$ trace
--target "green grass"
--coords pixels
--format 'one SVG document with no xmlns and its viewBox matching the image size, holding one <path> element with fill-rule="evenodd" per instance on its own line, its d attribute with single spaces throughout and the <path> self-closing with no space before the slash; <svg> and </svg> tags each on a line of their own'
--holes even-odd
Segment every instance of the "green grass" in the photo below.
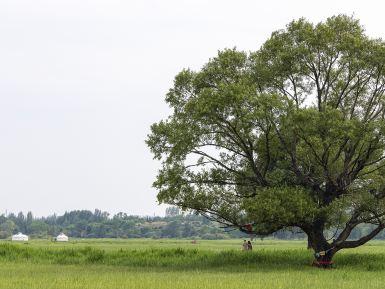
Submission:
<svg viewBox="0 0 385 289">
<path fill-rule="evenodd" d="M 305 243 L 301 241 L 280 242 L 269 240 L 255 243 L 253 252 L 242 252 L 240 248 L 241 240 L 207 241 L 198 241 L 198 244 L 192 244 L 186 240 L 77 240 L 67 243 L 55 243 L 44 241 L 33 241 L 26 244 L 15 244 L 8 242 L 0 242 L 0 288 L 53 288 L 57 289 L 68 288 L 238 288 L 383 288 L 385 283 L 385 242 L 373 242 L 360 248 L 338 254 L 335 259 L 336 269 L 324 270 L 311 267 L 312 253 L 305 249 Z"/>
</svg>

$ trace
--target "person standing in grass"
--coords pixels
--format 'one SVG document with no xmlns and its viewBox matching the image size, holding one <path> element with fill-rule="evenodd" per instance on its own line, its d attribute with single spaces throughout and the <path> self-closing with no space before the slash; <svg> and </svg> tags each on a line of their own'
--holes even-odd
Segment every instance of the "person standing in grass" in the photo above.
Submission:
<svg viewBox="0 0 385 289">
<path fill-rule="evenodd" d="M 253 248 L 252 245 L 251 241 L 248 241 L 247 244 L 247 250 L 252 251 Z"/>
<path fill-rule="evenodd" d="M 249 250 L 248 249 L 248 244 L 246 240 L 244 240 L 244 242 L 242 246 L 242 250 L 245 251 Z"/>
</svg>

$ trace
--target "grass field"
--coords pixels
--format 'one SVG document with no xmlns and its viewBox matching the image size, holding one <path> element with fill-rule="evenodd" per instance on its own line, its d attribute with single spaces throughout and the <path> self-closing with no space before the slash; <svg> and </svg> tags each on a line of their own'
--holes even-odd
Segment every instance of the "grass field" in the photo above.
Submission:
<svg viewBox="0 0 385 289">
<path fill-rule="evenodd" d="M 385 280 L 385 242 L 372 242 L 360 248 L 339 253 L 335 258 L 336 268 L 332 270 L 324 270 L 311 267 L 312 253 L 306 250 L 304 241 L 274 241 L 268 240 L 254 242 L 254 252 L 244 252 L 240 250 L 241 240 L 203 241 L 193 244 L 186 240 L 107 240 L 78 240 L 67 243 L 56 243 L 37 240 L 22 244 L 15 244 L 5 241 L 0 243 L 0 288 L 18 288 L 22 289 L 35 288 L 80 288 L 84 289 L 93 288 L 219 288 L 371 288 L 384 288 Z"/>
</svg>

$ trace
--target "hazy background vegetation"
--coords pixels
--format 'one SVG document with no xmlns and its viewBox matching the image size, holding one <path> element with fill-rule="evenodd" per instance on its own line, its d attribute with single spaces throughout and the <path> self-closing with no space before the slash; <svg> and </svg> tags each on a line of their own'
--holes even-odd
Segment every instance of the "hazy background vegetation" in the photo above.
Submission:
<svg viewBox="0 0 385 289">
<path fill-rule="evenodd" d="M 81 238 L 178 238 L 201 239 L 225 239 L 250 237 L 234 229 L 228 229 L 222 228 L 220 224 L 213 222 L 202 216 L 191 214 L 182 213 L 179 209 L 172 207 L 168 207 L 164 217 L 154 216 L 133 216 L 123 212 L 113 215 L 97 209 L 93 212 L 88 210 L 76 210 L 67 212 L 62 215 L 53 215 L 45 217 L 34 217 L 31 212 L 24 214 L 23 212 L 6 214 L 0 215 L 0 238 L 5 239 L 18 232 L 22 232 L 29 235 L 33 238 L 48 238 L 56 236 L 62 231 L 70 237 Z M 304 233 L 294 229 L 292 230 L 280 231 L 270 236 L 279 239 L 305 239 Z M 351 238 L 358 238 L 367 233 L 370 229 L 370 225 L 365 225 L 358 228 L 353 233 Z M 376 239 L 385 239 L 385 232 L 382 232 Z M 331 239 L 336 230 L 330 229 L 329 236 Z"/>
</svg>

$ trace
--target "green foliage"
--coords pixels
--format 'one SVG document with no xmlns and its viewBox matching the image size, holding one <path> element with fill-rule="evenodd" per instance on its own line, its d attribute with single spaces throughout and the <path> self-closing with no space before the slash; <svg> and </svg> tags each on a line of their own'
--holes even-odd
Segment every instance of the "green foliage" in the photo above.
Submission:
<svg viewBox="0 0 385 289">
<path fill-rule="evenodd" d="M 221 51 L 198 71 L 184 70 L 175 77 L 174 85 L 166 96 L 166 101 L 174 111 L 168 118 L 152 125 L 147 143 L 156 158 L 163 163 L 154 185 L 159 190 L 158 201 L 197 211 L 224 224 L 236 226 L 243 230 L 246 223 L 255 223 L 253 233 L 267 235 L 287 227 L 300 227 L 309 237 L 310 245 L 316 250 L 332 248 L 336 251 L 361 245 L 377 235 L 385 226 L 385 133 L 385 43 L 381 40 L 368 38 L 358 20 L 341 14 L 315 25 L 303 19 L 291 22 L 285 29 L 274 32 L 258 51 L 250 53 L 229 49 Z M 347 241 L 354 229 L 361 223 L 376 225 L 372 231 L 355 242 Z M 323 232 L 332 227 L 341 228 L 334 243 L 327 241 Z"/>
<path fill-rule="evenodd" d="M 308 192 L 299 187 L 298 188 L 286 187 L 278 187 L 276 188 L 266 189 L 253 198 L 246 199 L 243 204 L 243 208 L 250 220 L 258 220 L 260 221 L 256 224 L 258 232 L 265 232 L 276 231 L 283 227 L 287 227 L 298 222 L 310 222 L 319 211 L 315 205 Z"/>
<path fill-rule="evenodd" d="M 177 208 L 171 207 L 166 210 L 166 217 L 145 217 L 131 216 L 123 213 L 119 213 L 111 217 L 100 217 L 100 215 L 109 216 L 107 212 L 101 213 L 98 209 L 94 212 L 86 211 L 70 211 L 61 216 L 52 216 L 33 219 L 29 225 L 15 219 L 17 215 L 11 214 L 7 217 L 0 215 L 0 228 L 6 228 L 10 225 L 11 231 L 4 231 L 0 237 L 7 239 L 14 233 L 21 231 L 25 227 L 33 239 L 45 239 L 57 236 L 60 232 L 64 232 L 73 238 L 163 238 L 214 239 L 242 238 L 248 236 L 235 230 L 226 231 L 217 223 L 195 214 L 181 214 Z M 249 200 L 243 204 L 243 210 L 247 211 L 252 219 L 259 218 L 265 221 L 259 224 L 261 232 L 276 223 L 282 224 L 298 218 L 303 219 L 308 217 L 308 209 L 312 204 L 308 194 L 300 189 L 281 188 L 277 190 L 267 190 L 259 196 Z M 290 229 L 288 230 L 279 230 L 270 236 L 280 239 L 304 239 L 304 232 Z M 369 225 L 361 225 L 352 232 L 352 236 L 358 238 L 363 236 L 372 230 L 373 226 Z M 334 204 L 337 208 L 347 206 L 341 198 L 338 203 L 334 203 L 326 209 L 334 212 Z M 336 229 L 330 225 L 329 235 L 333 235 Z M 378 239 L 385 239 L 385 231 L 377 236 Z M 341 220 L 344 216 L 338 215 L 334 223 Z M 285 210 L 285 206 L 291 206 L 292 210 Z M 276 205 L 281 208 L 277 212 Z M 14 222 L 21 224 L 19 228 Z M 319 209 L 313 208 L 315 213 Z M 261 214 L 255 217 L 254 214 Z M 281 204 L 282 200 L 286 204 Z"/>
<path fill-rule="evenodd" d="M 20 219 L 22 214 L 17 215 L 11 214 L 8 216 L 0 216 L 0 238 L 4 239 L 9 238 L 12 234 L 20 231 L 26 232 L 34 238 L 46 238 L 56 237 L 61 231 L 73 238 L 159 238 L 221 239 L 242 236 L 237 232 L 231 232 L 227 233 L 216 223 L 208 220 L 204 217 L 192 214 L 181 214 L 178 208 L 171 207 L 166 209 L 166 217 L 147 217 L 131 216 L 124 213 L 119 213 L 109 218 L 108 212 L 101 212 L 99 209 L 94 212 L 84 210 L 67 212 L 61 216 L 51 216 L 39 218 L 35 218 L 30 221 L 24 218 Z"/>
</svg>

